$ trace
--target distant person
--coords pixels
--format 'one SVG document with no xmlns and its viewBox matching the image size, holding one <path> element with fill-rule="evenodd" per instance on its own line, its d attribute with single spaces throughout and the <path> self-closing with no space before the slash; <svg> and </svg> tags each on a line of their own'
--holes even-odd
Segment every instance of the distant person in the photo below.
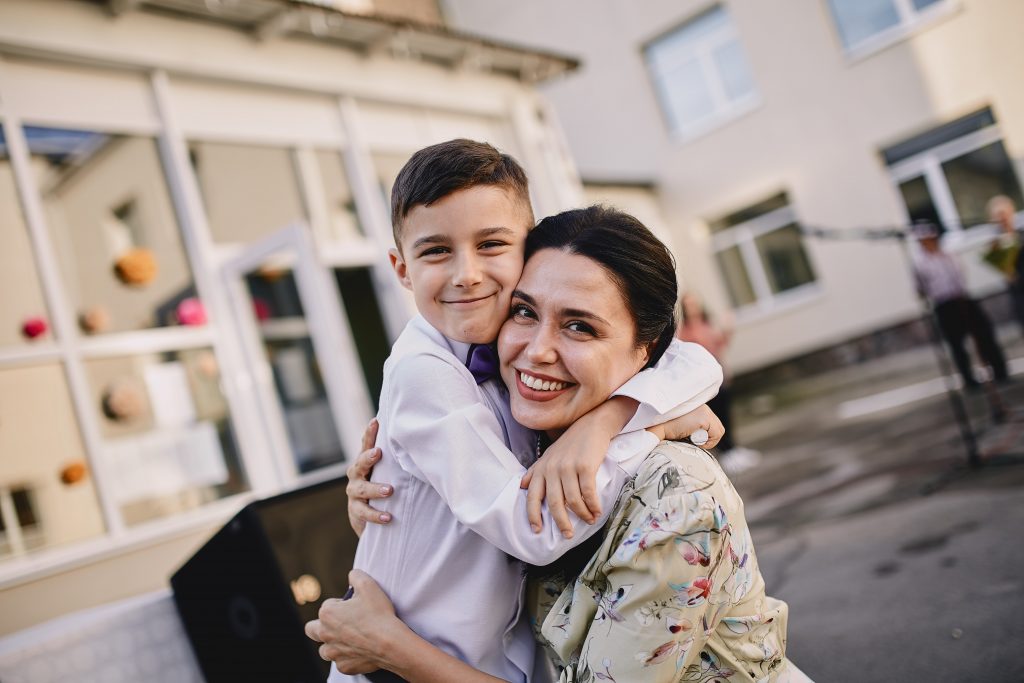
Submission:
<svg viewBox="0 0 1024 683">
<path fill-rule="evenodd" d="M 753 449 L 737 446 L 734 441 L 734 434 L 731 416 L 731 405 L 730 374 L 725 361 L 726 351 L 732 336 L 733 327 L 731 314 L 719 317 L 725 319 L 724 323 L 717 326 L 713 324 L 696 293 L 688 292 L 681 297 L 681 316 L 676 331 L 676 337 L 681 340 L 699 344 L 711 353 L 723 367 L 724 377 L 723 383 L 717 395 L 707 403 L 710 409 L 717 414 L 725 429 L 725 436 L 719 441 L 720 463 L 726 472 L 734 475 L 754 467 L 759 463 L 762 457 L 761 453 Z"/>
<path fill-rule="evenodd" d="M 1016 225 L 1016 206 L 1010 196 L 998 195 L 989 200 L 987 208 L 990 221 L 1000 227 L 1001 233 L 991 244 L 983 259 L 1000 271 L 1006 280 L 1017 320 L 1024 331 L 1024 259 L 1021 254 L 1022 240 Z"/>
<path fill-rule="evenodd" d="M 918 293 L 931 303 L 941 331 L 948 345 L 965 387 L 969 389 L 977 388 L 979 384 L 973 373 L 964 342 L 968 334 L 974 339 L 976 350 L 985 363 L 990 366 L 994 380 L 1002 382 L 1008 379 L 1007 367 L 1004 355 L 996 339 L 991 321 L 977 302 L 967 294 L 963 275 L 954 257 L 941 249 L 937 226 L 928 222 L 917 222 L 912 229 L 922 249 L 914 256 L 914 270 Z"/>
</svg>

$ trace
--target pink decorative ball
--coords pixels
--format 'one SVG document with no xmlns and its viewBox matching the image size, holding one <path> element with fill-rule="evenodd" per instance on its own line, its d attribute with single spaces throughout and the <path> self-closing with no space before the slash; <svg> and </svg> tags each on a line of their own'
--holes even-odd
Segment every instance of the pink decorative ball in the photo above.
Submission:
<svg viewBox="0 0 1024 683">
<path fill-rule="evenodd" d="M 266 300 L 259 298 L 253 298 L 253 306 L 255 315 L 258 321 L 262 322 L 272 318 L 272 311 L 270 305 Z"/>
<path fill-rule="evenodd" d="M 190 326 L 204 326 L 207 322 L 207 315 L 203 303 L 197 298 L 192 297 L 182 300 L 178 305 L 176 311 L 176 316 L 180 324 Z"/>
<path fill-rule="evenodd" d="M 45 318 L 41 317 L 32 317 L 23 322 L 22 329 L 22 333 L 26 338 L 31 340 L 43 336 L 48 330 L 48 324 Z"/>
</svg>

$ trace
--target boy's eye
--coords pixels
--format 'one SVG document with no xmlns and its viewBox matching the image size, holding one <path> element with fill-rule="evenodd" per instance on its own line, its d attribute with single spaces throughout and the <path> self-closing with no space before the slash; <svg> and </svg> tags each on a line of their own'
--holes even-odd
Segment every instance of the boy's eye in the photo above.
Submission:
<svg viewBox="0 0 1024 683">
<path fill-rule="evenodd" d="M 481 243 L 480 248 L 483 249 L 492 249 L 507 246 L 507 242 L 502 241 L 498 240 L 490 240 L 485 242 Z"/>
<path fill-rule="evenodd" d="M 420 253 L 420 257 L 434 256 L 443 254 L 448 252 L 448 248 L 439 246 L 427 249 Z"/>
</svg>

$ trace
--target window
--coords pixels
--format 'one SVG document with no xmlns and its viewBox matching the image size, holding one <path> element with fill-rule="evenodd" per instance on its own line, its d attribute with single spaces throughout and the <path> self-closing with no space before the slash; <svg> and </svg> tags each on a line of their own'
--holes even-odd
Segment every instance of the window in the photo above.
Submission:
<svg viewBox="0 0 1024 683">
<path fill-rule="evenodd" d="M 671 33 L 652 42 L 645 49 L 647 64 L 668 123 L 673 132 L 686 136 L 692 136 L 734 117 L 756 104 L 757 94 L 749 64 L 732 21 L 724 8 L 716 6 L 693 19 Z"/>
<path fill-rule="evenodd" d="M 225 397 L 220 390 L 220 369 L 211 348 L 199 348 L 157 353 L 89 359 L 84 365 L 103 442 L 102 456 L 108 476 L 106 483 L 108 492 L 115 499 L 127 526 L 193 509 L 205 503 L 248 490 L 248 485 L 241 465 Z"/>
<path fill-rule="evenodd" d="M 992 197 L 1000 194 L 1010 196 L 1018 207 L 1024 206 L 1021 188 L 1012 163 L 1001 140 L 1001 135 L 991 110 L 988 108 L 923 133 L 883 150 L 882 155 L 901 194 L 910 221 L 925 219 L 937 223 L 943 230 L 959 230 L 963 227 L 987 222 L 986 203 Z"/>
<path fill-rule="evenodd" d="M 927 19 L 936 11 L 949 6 L 949 0 L 829 0 L 839 33 L 845 48 L 849 51 L 858 48 L 868 48 L 886 43 L 888 39 L 901 36 L 907 30 Z"/>
<path fill-rule="evenodd" d="M 106 530 L 66 379 L 64 367 L 59 363 L 48 363 L 0 368 L 0 414 L 7 428 L 0 428 L 0 511 L 0 562 L 43 548 L 61 546 L 102 535 Z"/>
<path fill-rule="evenodd" d="M 771 307 L 781 299 L 812 285 L 816 279 L 811 263 L 804 249 L 799 224 L 784 192 L 742 209 L 710 223 L 716 259 L 734 308 Z"/>
<path fill-rule="evenodd" d="M 24 131 L 32 157 L 33 167 L 66 292 L 85 335 L 132 331 L 182 324 L 174 314 L 178 302 L 195 296 L 192 277 L 155 141 L 151 138 L 91 131 L 28 126 Z"/>
<path fill-rule="evenodd" d="M 390 352 L 390 344 L 384 322 L 384 314 L 373 281 L 371 270 L 365 267 L 356 268 L 334 269 L 334 274 L 350 324 L 359 358 L 372 400 L 376 409 L 383 380 L 383 365 Z"/>
<path fill-rule="evenodd" d="M 197 177 L 213 238 L 217 243 L 249 243 L 296 222 L 308 223 L 309 219 L 300 187 L 292 152 L 283 148 L 254 146 L 208 142 L 192 142 L 190 146 L 190 157 Z"/>
<path fill-rule="evenodd" d="M 0 348 L 42 343 L 53 338 L 50 331 L 49 312 L 45 303 L 36 267 L 36 261 L 21 211 L 21 203 L 19 199 L 8 154 L 4 131 L 0 127 L 0 291 L 6 294 L 0 297 Z M 17 291 L 17 297 L 10 294 Z"/>
<path fill-rule="evenodd" d="M 18 555 L 23 554 L 28 549 L 42 544 L 42 535 L 39 530 L 38 514 L 32 491 L 26 487 L 7 488 L 0 486 L 0 557 L 5 554 Z"/>
</svg>

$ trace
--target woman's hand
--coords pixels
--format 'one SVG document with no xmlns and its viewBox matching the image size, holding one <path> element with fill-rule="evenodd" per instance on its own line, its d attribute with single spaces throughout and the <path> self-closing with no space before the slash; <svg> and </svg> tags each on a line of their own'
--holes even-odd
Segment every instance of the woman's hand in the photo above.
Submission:
<svg viewBox="0 0 1024 683">
<path fill-rule="evenodd" d="M 724 426 L 718 417 L 705 403 L 690 412 L 661 424 L 647 429 L 661 440 L 680 441 L 686 439 L 699 429 L 707 430 L 708 435 L 707 442 L 696 444 L 705 449 L 713 448 L 725 434 Z"/>
<path fill-rule="evenodd" d="M 320 657 L 326 661 L 333 661 L 340 672 L 350 675 L 368 673 L 388 666 L 387 653 L 394 649 L 389 645 L 410 629 L 395 616 L 392 603 L 376 582 L 368 574 L 354 569 L 348 576 L 354 594 L 348 599 L 328 599 L 323 602 L 318 613 L 319 618 L 305 624 L 305 633 L 311 639 L 321 644 L 319 648 Z"/>
<path fill-rule="evenodd" d="M 381 456 L 381 450 L 374 446 L 379 428 L 378 422 L 375 417 L 366 427 L 362 440 L 362 451 L 346 472 L 349 480 L 346 488 L 349 521 L 357 536 L 361 536 L 367 522 L 386 524 L 391 521 L 391 514 L 373 509 L 369 504 L 369 500 L 385 498 L 392 494 L 394 487 L 369 482 L 373 467 Z"/>
</svg>

